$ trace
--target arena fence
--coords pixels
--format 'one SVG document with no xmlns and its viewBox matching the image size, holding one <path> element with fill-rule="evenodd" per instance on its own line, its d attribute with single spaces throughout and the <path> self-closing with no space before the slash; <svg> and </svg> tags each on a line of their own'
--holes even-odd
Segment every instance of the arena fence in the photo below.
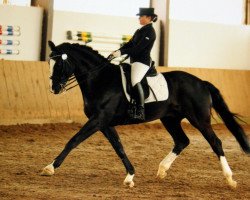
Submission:
<svg viewBox="0 0 250 200">
<path fill-rule="evenodd" d="M 82 41 L 86 43 L 90 42 L 101 43 L 114 43 L 123 44 L 127 42 L 131 39 L 132 36 L 130 35 L 113 35 L 101 33 L 88 32 L 84 31 L 67 31 L 67 39 L 69 40 Z"/>
<path fill-rule="evenodd" d="M 10 61 L 0 60 L 0 78 L 1 82 L 0 87 L 1 98 L 0 103 L 0 111 L 1 115 L 0 120 L 0 124 L 4 125 L 30 123 L 43 123 L 74 122 L 80 122 L 82 123 L 86 121 L 86 117 L 83 113 L 83 104 L 80 89 L 77 87 L 64 94 L 59 95 L 55 95 L 49 92 L 49 67 L 47 62 L 21 61 Z M 179 68 L 158 67 L 158 71 L 164 71 L 181 70 L 189 72 L 205 80 L 212 82 L 215 86 L 219 88 L 230 108 L 232 112 L 238 113 L 244 117 L 243 119 L 250 122 L 250 109 L 249 105 L 250 99 L 250 70 L 231 70 L 209 69 Z M 219 121 L 217 115 L 213 116 Z"/>
<path fill-rule="evenodd" d="M 5 25 L 0 25 L 0 32 L 5 31 L 11 31 L 9 32 L 14 31 L 19 31 L 20 29 L 20 27 L 19 26 Z"/>
<path fill-rule="evenodd" d="M 4 40 L 0 39 L 0 45 L 18 45 L 21 43 L 17 40 Z"/>
<path fill-rule="evenodd" d="M 18 26 L 13 26 L 9 25 L 5 26 L 4 25 L 0 25 L 0 35 L 7 36 L 19 36 L 21 34 L 20 31 L 20 27 Z"/>
<path fill-rule="evenodd" d="M 106 57 L 113 51 L 119 48 L 124 44 L 128 42 L 132 37 L 132 35 L 128 35 L 112 34 L 93 32 L 83 31 L 73 31 L 69 30 L 71 31 L 67 31 L 66 36 L 67 40 L 72 41 L 77 41 L 77 42 L 85 44 L 91 47 L 96 50 L 105 57 Z M 112 61 L 114 64 L 118 64 L 125 56 L 119 57 Z"/>
<path fill-rule="evenodd" d="M 2 38 L 0 38 L 0 54 L 11 55 L 17 55 L 19 54 L 19 50 L 14 47 L 20 44 L 19 40 L 5 39 L 6 37 L 16 36 L 20 36 L 20 28 L 19 26 L 5 25 L 0 25 L 0 35 Z M 13 49 L 9 49 L 9 47 L 13 47 L 15 48 Z M 3 37 L 4 39 L 2 39 Z M 7 45 L 7 49 L 6 47 Z"/>
</svg>

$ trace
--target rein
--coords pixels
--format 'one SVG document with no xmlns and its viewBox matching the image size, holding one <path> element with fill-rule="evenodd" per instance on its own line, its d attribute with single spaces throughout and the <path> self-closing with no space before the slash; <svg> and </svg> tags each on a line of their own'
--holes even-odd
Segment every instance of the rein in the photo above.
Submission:
<svg viewBox="0 0 250 200">
<path fill-rule="evenodd" d="M 87 71 L 88 72 L 81 73 L 80 75 L 76 75 L 79 77 L 88 75 L 87 76 L 87 78 L 86 78 L 72 86 L 71 85 L 77 81 L 75 74 L 71 74 L 73 75 L 69 77 L 65 85 L 62 83 L 60 84 L 62 88 L 63 92 L 69 91 L 70 90 L 77 86 L 84 81 L 90 78 L 91 78 L 92 75 L 100 71 L 105 68 L 109 63 L 111 61 L 115 58 L 111 58 L 109 57 L 107 58 L 109 62 L 103 64 L 102 63 L 96 67 L 95 68 L 95 69 Z M 67 59 L 67 54 L 62 54 L 60 55 L 56 55 L 49 58 L 51 59 L 57 57 L 61 57 L 63 61 L 67 61 L 67 63 L 70 67 L 70 65 Z M 66 87 L 71 86 L 68 88 Z"/>
<path fill-rule="evenodd" d="M 100 71 L 106 67 L 109 63 L 103 63 L 105 64 L 101 64 L 96 67 L 97 68 L 83 73 L 77 76 L 79 77 L 87 75 L 88 78 L 83 79 L 82 81 L 78 82 L 74 85 L 68 88 L 65 87 L 72 85 L 75 82 L 77 81 L 75 75 L 72 75 L 68 80 L 65 86 L 64 85 L 65 91 L 67 91 L 79 85 L 79 83 L 81 83 L 90 78 L 91 78 L 92 75 Z"/>
</svg>

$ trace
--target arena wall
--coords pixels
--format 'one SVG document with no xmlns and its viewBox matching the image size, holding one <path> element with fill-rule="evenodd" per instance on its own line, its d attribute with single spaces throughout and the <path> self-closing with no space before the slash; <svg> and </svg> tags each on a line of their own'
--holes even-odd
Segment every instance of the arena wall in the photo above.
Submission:
<svg viewBox="0 0 250 200">
<path fill-rule="evenodd" d="M 8 61 L 0 60 L 0 78 L 1 82 L 0 87 L 1 98 L 0 103 L 0 111 L 1 115 L 0 120 L 1 125 L 32 123 L 37 123 L 78 122 L 86 122 L 86 117 L 83 113 L 83 104 L 80 89 L 77 87 L 64 94 L 59 95 L 55 95 L 49 92 L 49 67 L 47 62 L 23 61 Z M 181 70 L 189 72 L 203 79 L 211 82 L 220 89 L 231 110 L 232 111 L 244 116 L 244 119 L 250 122 L 250 109 L 249 105 L 250 99 L 250 70 L 233 70 L 211 69 L 185 68 L 175 68 L 159 67 L 158 70 L 162 72 L 164 71 Z M 215 115 L 217 119 L 219 118 Z"/>
<path fill-rule="evenodd" d="M 40 7 L 12 6 L 14 5 L 0 5 L 0 26 L 6 27 L 7 26 L 13 26 L 19 29 L 16 31 L 9 30 L 7 31 L 3 30 L 1 34 L 2 27 L 0 31 L 0 59 L 13 60 L 38 61 L 40 60 L 42 34 L 42 32 L 43 9 Z M 3 44 L 1 41 L 8 41 L 15 41 L 17 45 L 7 44 Z M 1 53 L 3 50 L 9 53 Z"/>
<path fill-rule="evenodd" d="M 96 14 L 82 13 L 63 11 L 57 11 L 55 10 L 53 14 L 53 21 L 52 36 L 51 40 L 56 44 L 64 42 L 76 43 L 76 42 L 84 44 L 82 41 L 67 40 L 67 31 L 83 31 L 90 32 L 93 34 L 97 34 L 105 36 L 110 35 L 110 36 L 114 35 L 118 36 L 127 35 L 133 35 L 136 30 L 140 27 L 137 17 L 131 17 L 113 16 Z M 109 43 L 107 38 L 103 37 L 106 39 L 106 42 L 97 42 L 93 41 L 87 44 L 97 50 L 104 56 L 107 57 L 111 52 L 120 48 L 120 44 L 114 43 Z M 155 22 L 157 23 L 153 23 L 154 29 L 155 27 L 157 37 L 152 50 L 151 55 L 157 66 L 159 62 L 160 32 L 160 21 Z"/>
<path fill-rule="evenodd" d="M 1 94 L 0 109 L 1 113 L 0 124 L 35 123 L 65 122 L 68 122 L 84 120 L 84 116 L 82 110 L 83 107 L 79 88 L 76 88 L 63 95 L 58 96 L 50 93 L 49 90 L 49 67 L 47 62 L 9 61 L 0 61 L 0 78 L 1 82 L 0 87 Z"/>
<path fill-rule="evenodd" d="M 176 20 L 170 20 L 169 29 L 169 43 L 168 66 L 175 67 L 194 67 L 199 68 L 234 69 L 239 69 L 250 70 L 250 25 L 237 25 L 219 24 L 204 22 L 196 22 Z"/>
</svg>

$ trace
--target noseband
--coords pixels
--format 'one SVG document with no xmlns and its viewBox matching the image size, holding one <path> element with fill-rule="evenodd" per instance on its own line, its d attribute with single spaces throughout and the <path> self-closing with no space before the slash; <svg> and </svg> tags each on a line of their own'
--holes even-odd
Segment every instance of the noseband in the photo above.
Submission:
<svg viewBox="0 0 250 200">
<path fill-rule="evenodd" d="M 63 91 L 64 92 L 65 92 L 79 85 L 79 82 L 72 86 L 71 85 L 75 82 L 77 81 L 74 72 L 71 76 L 60 81 L 62 82 L 58 84 L 60 84 Z M 102 63 L 96 67 L 95 68 L 95 69 L 84 72 L 79 75 L 76 76 L 80 77 L 84 76 L 87 78 L 83 78 L 83 79 L 80 83 L 85 81 L 91 78 L 95 75 L 95 73 L 99 72 L 106 67 L 109 62 L 105 63 Z M 70 68 L 70 63 L 69 63 L 67 54 L 63 53 L 65 54 L 57 55 L 53 56 L 48 59 L 52 59 L 57 57 L 61 57 L 64 63 L 65 60 Z M 58 79 L 62 79 L 61 78 L 55 77 L 54 75 L 54 78 Z M 53 77 L 53 75 L 48 78 L 52 79 Z M 63 84 L 64 80 L 66 83 L 67 84 Z M 66 87 L 71 86 L 68 88 Z M 107 60 L 110 61 L 110 59 Z"/>
</svg>

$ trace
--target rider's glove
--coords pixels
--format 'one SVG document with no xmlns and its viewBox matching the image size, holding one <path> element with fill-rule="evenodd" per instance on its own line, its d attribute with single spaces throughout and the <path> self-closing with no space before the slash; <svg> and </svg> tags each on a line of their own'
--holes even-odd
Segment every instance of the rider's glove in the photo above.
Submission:
<svg viewBox="0 0 250 200">
<path fill-rule="evenodd" d="M 113 54 L 111 54 L 106 58 L 110 61 L 113 60 L 115 57 L 114 58 Z"/>
</svg>

